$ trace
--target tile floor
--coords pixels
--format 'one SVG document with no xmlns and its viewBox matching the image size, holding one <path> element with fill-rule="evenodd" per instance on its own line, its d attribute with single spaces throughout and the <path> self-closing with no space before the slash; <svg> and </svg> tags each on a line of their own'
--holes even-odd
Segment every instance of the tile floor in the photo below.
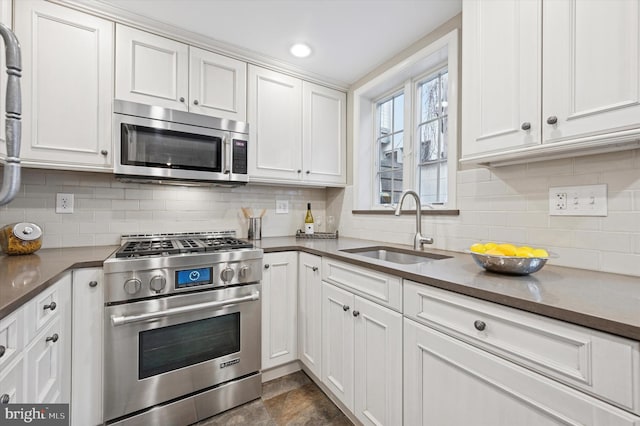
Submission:
<svg viewBox="0 0 640 426">
<path fill-rule="evenodd" d="M 299 371 L 289 375 L 264 383 L 262 398 L 227 411 L 198 423 L 192 426 L 232 425 L 279 426 L 287 425 L 332 426 L 344 426 L 353 425 L 350 421 L 309 378 L 304 372 Z"/>
</svg>

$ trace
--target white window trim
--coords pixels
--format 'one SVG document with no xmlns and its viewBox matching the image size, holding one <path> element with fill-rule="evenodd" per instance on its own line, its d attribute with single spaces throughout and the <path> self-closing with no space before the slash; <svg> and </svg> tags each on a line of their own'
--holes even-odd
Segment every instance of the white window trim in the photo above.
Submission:
<svg viewBox="0 0 640 426">
<path fill-rule="evenodd" d="M 414 90 L 417 78 L 424 77 L 426 71 L 439 65 L 443 66 L 443 57 L 439 62 L 436 58 L 429 66 L 421 65 L 441 51 L 447 51 L 446 66 L 449 71 L 448 90 L 450 104 L 448 121 L 449 125 L 449 154 L 451 169 L 448 178 L 448 202 L 444 205 L 435 205 L 435 209 L 455 209 L 457 201 L 456 192 L 456 179 L 458 148 L 458 111 L 459 107 L 458 38 L 458 30 L 454 30 L 382 73 L 353 92 L 353 147 L 354 187 L 353 210 L 387 210 L 392 207 L 375 204 L 375 186 L 373 169 L 375 165 L 374 138 L 374 130 L 376 118 L 374 101 L 379 99 L 386 93 L 392 93 L 404 85 L 405 94 Z M 405 101 L 405 155 L 412 159 L 413 143 L 415 137 L 413 105 Z M 415 189 L 415 166 L 412 162 L 411 168 L 403 181 L 403 189 Z M 367 157 L 370 161 L 358 161 Z M 411 139 L 407 148 L 406 139 Z"/>
</svg>

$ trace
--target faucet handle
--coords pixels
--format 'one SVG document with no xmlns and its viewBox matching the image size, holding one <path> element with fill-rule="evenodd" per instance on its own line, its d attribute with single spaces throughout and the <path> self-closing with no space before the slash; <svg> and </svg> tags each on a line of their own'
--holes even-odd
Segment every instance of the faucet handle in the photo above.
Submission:
<svg viewBox="0 0 640 426">
<path fill-rule="evenodd" d="M 420 240 L 420 244 L 421 246 L 424 244 L 432 244 L 434 243 L 434 239 L 430 237 L 422 237 Z"/>
</svg>

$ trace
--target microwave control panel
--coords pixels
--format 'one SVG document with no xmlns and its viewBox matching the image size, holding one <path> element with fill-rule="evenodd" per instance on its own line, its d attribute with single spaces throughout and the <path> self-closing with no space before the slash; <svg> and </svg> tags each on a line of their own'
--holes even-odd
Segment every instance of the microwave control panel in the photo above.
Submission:
<svg viewBox="0 0 640 426">
<path fill-rule="evenodd" d="M 232 142 L 232 172 L 236 174 L 247 174 L 248 166 L 247 141 L 237 139 L 233 139 Z"/>
</svg>

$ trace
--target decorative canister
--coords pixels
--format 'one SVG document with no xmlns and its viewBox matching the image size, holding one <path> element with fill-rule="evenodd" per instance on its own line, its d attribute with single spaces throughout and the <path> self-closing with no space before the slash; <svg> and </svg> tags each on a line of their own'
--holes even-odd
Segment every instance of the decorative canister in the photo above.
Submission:
<svg viewBox="0 0 640 426">
<path fill-rule="evenodd" d="M 41 248 L 42 242 L 42 230 L 37 224 L 22 222 L 7 225 L 0 229 L 0 246 L 3 252 L 9 255 L 14 255 L 31 254 Z"/>
</svg>

